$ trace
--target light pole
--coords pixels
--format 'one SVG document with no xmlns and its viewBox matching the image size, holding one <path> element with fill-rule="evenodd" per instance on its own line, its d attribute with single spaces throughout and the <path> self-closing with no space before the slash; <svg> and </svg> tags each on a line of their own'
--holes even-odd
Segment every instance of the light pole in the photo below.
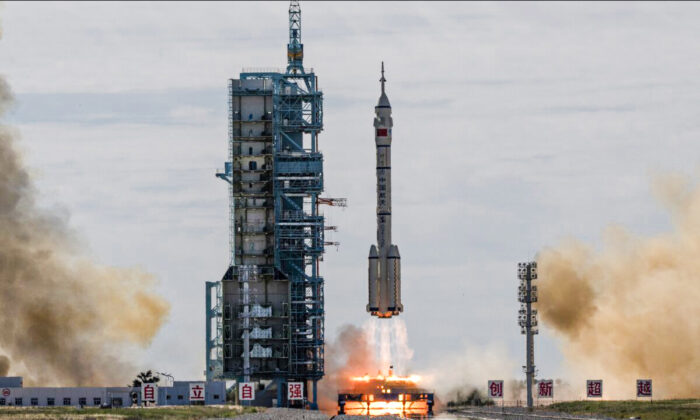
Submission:
<svg viewBox="0 0 700 420">
<path fill-rule="evenodd" d="M 537 309 L 532 309 L 531 304 L 537 301 L 537 286 L 532 285 L 532 281 L 537 279 L 537 262 L 518 263 L 518 278 L 520 279 L 518 297 L 521 306 L 518 319 L 522 334 L 526 335 L 526 365 L 523 367 L 526 373 L 527 405 L 528 409 L 532 409 L 533 403 L 532 390 L 535 370 L 534 359 L 534 335 L 538 333 L 537 322 Z"/>
</svg>

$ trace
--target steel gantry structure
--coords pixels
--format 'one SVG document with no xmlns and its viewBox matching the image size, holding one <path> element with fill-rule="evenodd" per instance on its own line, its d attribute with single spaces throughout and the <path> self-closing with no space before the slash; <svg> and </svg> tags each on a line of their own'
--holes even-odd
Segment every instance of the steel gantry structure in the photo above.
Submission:
<svg viewBox="0 0 700 420">
<path fill-rule="evenodd" d="M 270 406 L 275 395 L 278 406 L 287 405 L 285 384 L 290 381 L 302 381 L 311 385 L 311 395 L 306 396 L 310 406 L 316 405 L 316 383 L 324 375 L 324 280 L 318 269 L 326 244 L 324 240 L 324 217 L 319 210 L 319 204 L 344 205 L 345 200 L 319 198 L 323 190 L 323 156 L 318 147 L 318 137 L 323 128 L 323 96 L 313 69 L 304 69 L 301 36 L 301 11 L 297 1 L 292 1 L 289 10 L 288 66 L 286 70 L 244 69 L 238 79 L 229 80 L 229 154 L 224 169 L 215 174 L 229 184 L 230 214 L 230 263 L 221 281 L 207 282 L 206 373 L 208 378 L 258 382 L 260 390 L 256 395 L 256 403 Z"/>
</svg>

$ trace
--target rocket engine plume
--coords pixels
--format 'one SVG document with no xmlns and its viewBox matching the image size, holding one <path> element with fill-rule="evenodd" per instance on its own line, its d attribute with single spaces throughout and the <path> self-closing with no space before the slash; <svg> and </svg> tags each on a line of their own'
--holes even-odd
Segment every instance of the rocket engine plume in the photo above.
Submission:
<svg viewBox="0 0 700 420">
<path fill-rule="evenodd" d="M 8 127 L 0 125 L 0 289 L 0 354 L 8 355 L 9 359 L 0 357 L 0 375 L 11 369 L 13 374 L 26 375 L 25 384 L 40 383 L 44 385 L 110 385 L 126 383 L 134 372 L 129 364 L 119 359 L 118 355 L 133 345 L 146 346 L 162 325 L 169 310 L 169 304 L 153 293 L 154 277 L 137 269 L 124 269 L 99 265 L 82 256 L 64 219 L 36 206 L 35 187 L 15 147 L 14 132 Z M 4 78 L 0 77 L 0 117 L 11 104 L 12 96 Z"/>
<path fill-rule="evenodd" d="M 654 190 L 673 216 L 672 232 L 649 237 L 638 237 L 619 227 L 611 227 L 605 232 L 603 248 L 599 251 L 576 240 L 569 240 L 556 247 L 543 250 L 538 257 L 540 276 L 538 309 L 544 323 L 555 330 L 565 343 L 564 350 L 566 357 L 582 371 L 606 380 L 606 394 L 616 398 L 634 396 L 634 380 L 638 378 L 653 378 L 654 394 L 663 397 L 700 397 L 700 261 L 700 188 L 681 176 L 670 176 L 657 180 Z"/>
<path fill-rule="evenodd" d="M 326 343 L 325 351 L 326 361 L 326 374 L 319 384 L 320 396 L 319 408 L 330 413 L 337 409 L 337 394 L 339 390 L 352 388 L 355 384 L 354 378 L 378 374 L 386 374 L 388 368 L 393 365 L 398 375 L 408 375 L 408 364 L 413 356 L 413 352 L 408 345 L 405 323 L 401 319 L 395 318 L 381 320 L 377 318 L 370 318 L 360 327 L 348 324 L 341 326 L 339 334 L 335 341 Z"/>
</svg>

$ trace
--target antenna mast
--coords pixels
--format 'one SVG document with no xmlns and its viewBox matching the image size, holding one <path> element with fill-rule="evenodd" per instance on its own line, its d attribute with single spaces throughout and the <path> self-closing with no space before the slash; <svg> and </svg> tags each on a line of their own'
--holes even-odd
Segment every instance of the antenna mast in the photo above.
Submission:
<svg viewBox="0 0 700 420">
<path fill-rule="evenodd" d="M 287 57 L 288 55 L 288 62 L 287 73 L 294 73 L 304 73 L 303 66 L 303 45 L 301 42 L 301 10 L 298 0 L 290 0 L 289 15 L 289 39 Z"/>
</svg>

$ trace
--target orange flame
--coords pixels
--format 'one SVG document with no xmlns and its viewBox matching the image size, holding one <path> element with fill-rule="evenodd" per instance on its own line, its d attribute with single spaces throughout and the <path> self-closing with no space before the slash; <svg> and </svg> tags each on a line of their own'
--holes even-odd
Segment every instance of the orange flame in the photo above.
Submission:
<svg viewBox="0 0 700 420">
<path fill-rule="evenodd" d="M 386 376 L 380 373 L 375 376 L 368 375 L 348 377 L 354 385 L 354 392 L 362 394 L 361 400 L 346 400 L 344 408 L 346 414 L 351 415 L 375 416 L 388 415 L 394 415 L 404 417 L 423 416 L 427 414 L 429 410 L 427 399 L 428 393 L 423 394 L 417 385 L 421 380 L 420 375 L 400 376 L 395 375 L 391 369 Z"/>
<path fill-rule="evenodd" d="M 351 377 L 350 379 L 355 382 L 368 382 L 373 381 L 396 382 L 401 382 L 415 384 L 419 383 L 421 381 L 421 377 L 418 375 L 412 375 L 404 377 L 394 375 L 392 372 L 390 375 L 386 376 L 379 374 L 377 376 L 373 377 L 367 374 L 363 376 L 357 377 Z"/>
<path fill-rule="evenodd" d="M 344 412 L 348 415 L 367 415 L 371 416 L 390 415 L 407 416 L 427 413 L 428 409 L 426 401 L 414 401 L 410 402 L 396 401 L 347 401 Z"/>
</svg>

